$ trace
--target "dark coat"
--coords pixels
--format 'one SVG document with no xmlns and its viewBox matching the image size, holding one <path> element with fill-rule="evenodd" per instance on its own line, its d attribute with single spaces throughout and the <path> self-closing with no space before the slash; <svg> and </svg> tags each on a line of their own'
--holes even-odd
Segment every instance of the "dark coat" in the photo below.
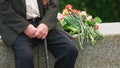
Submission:
<svg viewBox="0 0 120 68">
<path fill-rule="evenodd" d="M 5 44 L 9 46 L 13 46 L 12 45 L 16 39 L 19 34 L 24 31 L 29 24 L 29 23 L 26 19 L 26 9 L 25 0 L 0 0 L 0 35 L 2 35 L 2 38 Z M 59 3 L 58 0 L 50 0 L 48 5 L 46 9 L 45 10 L 45 6 L 43 6 L 42 1 L 43 0 L 38 0 L 38 5 L 40 13 L 42 19 L 39 21 L 46 24 L 47 26 L 48 24 L 49 30 L 52 29 L 61 29 L 60 24 L 59 22 L 58 24 L 57 16 L 57 12 Z"/>
</svg>

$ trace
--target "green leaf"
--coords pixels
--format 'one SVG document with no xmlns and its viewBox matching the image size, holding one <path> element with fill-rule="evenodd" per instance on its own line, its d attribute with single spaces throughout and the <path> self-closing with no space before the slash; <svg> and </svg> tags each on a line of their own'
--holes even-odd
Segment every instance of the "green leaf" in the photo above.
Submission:
<svg viewBox="0 0 120 68">
<path fill-rule="evenodd" d="M 64 21 L 59 21 L 63 27 L 64 26 L 68 24 Z"/>
<path fill-rule="evenodd" d="M 101 23 L 102 21 L 100 17 L 95 17 L 94 19 L 96 23 Z"/>
<path fill-rule="evenodd" d="M 91 25 L 89 26 L 94 26 L 95 24 L 96 23 L 92 20 L 93 21 L 88 21 L 87 24 Z"/>
</svg>

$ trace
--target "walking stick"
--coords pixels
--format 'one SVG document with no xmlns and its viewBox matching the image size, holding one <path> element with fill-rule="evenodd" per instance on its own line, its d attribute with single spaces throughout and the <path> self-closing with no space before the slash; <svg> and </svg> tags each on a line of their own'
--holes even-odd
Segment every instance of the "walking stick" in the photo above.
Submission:
<svg viewBox="0 0 120 68">
<path fill-rule="evenodd" d="M 49 68 L 49 59 L 47 47 L 47 39 L 45 37 L 44 42 L 44 46 L 45 58 L 46 68 Z"/>
</svg>

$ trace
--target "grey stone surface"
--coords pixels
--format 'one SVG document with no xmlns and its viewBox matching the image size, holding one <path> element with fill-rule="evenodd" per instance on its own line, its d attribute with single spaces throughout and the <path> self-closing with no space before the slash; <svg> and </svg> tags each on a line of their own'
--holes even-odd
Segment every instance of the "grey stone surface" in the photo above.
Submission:
<svg viewBox="0 0 120 68">
<path fill-rule="evenodd" d="M 105 36 L 105 38 L 103 40 L 99 41 L 98 40 L 98 45 L 94 47 L 88 46 L 90 45 L 85 45 L 84 48 L 84 50 L 80 53 L 76 63 L 76 68 L 120 68 L 120 35 L 107 35 L 109 36 Z"/>
<path fill-rule="evenodd" d="M 11 68 L 9 67 L 14 68 L 14 59 L 13 61 L 14 58 L 12 50 L 7 48 L 8 47 L 3 46 L 4 44 L 2 42 L 1 40 L 0 45 L 0 68 Z"/>
</svg>

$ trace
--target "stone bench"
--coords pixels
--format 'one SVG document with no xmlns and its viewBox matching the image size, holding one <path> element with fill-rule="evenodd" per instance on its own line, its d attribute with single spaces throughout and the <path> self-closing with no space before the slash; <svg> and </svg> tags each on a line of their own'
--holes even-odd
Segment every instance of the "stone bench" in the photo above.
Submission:
<svg viewBox="0 0 120 68">
<path fill-rule="evenodd" d="M 85 46 L 84 44 L 84 50 L 81 52 L 79 52 L 79 57 L 78 55 L 77 61 L 75 65 L 75 68 L 119 68 L 120 66 L 120 22 L 115 22 L 117 23 L 104 23 L 99 25 L 100 27 L 99 26 L 99 30 L 103 35 L 104 33 L 105 38 L 104 39 L 97 42 L 98 44 L 97 46 L 93 47 L 90 46 L 86 44 Z M 8 47 L 4 46 L 4 43 L 3 45 L 2 40 L 0 40 L 0 68 L 15 68 L 14 65 L 14 58 L 12 49 L 11 49 Z M 44 46 L 39 46 L 35 48 L 34 51 L 35 52 L 34 57 L 35 68 L 45 68 L 44 54 L 43 47 Z M 50 68 L 54 68 L 53 67 L 55 60 L 51 54 L 49 53 Z"/>
</svg>

